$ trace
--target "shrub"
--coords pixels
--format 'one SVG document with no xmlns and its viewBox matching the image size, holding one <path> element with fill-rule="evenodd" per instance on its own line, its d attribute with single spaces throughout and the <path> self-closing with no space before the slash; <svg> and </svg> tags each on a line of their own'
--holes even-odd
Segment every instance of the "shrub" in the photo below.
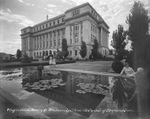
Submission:
<svg viewBox="0 0 150 119">
<path fill-rule="evenodd" d="M 83 40 L 82 43 L 80 53 L 81 57 L 84 58 L 86 56 L 87 52 L 87 47 L 85 42 Z"/>
<path fill-rule="evenodd" d="M 31 63 L 31 61 L 32 59 L 26 54 L 25 53 L 23 58 L 21 58 L 21 63 Z"/>
<path fill-rule="evenodd" d="M 124 64 L 118 60 L 114 61 L 112 64 L 112 68 L 116 73 L 120 73 L 124 66 Z"/>
</svg>

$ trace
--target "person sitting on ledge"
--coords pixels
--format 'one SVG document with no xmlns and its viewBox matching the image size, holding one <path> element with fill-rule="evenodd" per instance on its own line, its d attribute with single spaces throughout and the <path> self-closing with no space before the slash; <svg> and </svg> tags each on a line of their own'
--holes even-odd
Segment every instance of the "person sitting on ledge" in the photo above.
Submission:
<svg viewBox="0 0 150 119">
<path fill-rule="evenodd" d="M 120 74 L 120 76 L 124 75 L 128 77 L 134 77 L 135 73 L 135 71 L 130 67 L 128 62 L 126 61 L 125 60 L 125 65 Z"/>
</svg>

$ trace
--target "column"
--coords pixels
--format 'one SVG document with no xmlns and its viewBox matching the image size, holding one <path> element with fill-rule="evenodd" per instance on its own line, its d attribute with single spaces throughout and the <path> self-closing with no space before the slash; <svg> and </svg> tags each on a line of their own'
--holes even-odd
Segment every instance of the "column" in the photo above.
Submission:
<svg viewBox="0 0 150 119">
<path fill-rule="evenodd" d="M 35 46 L 34 41 L 34 37 L 32 37 L 32 50 L 36 49 L 35 48 L 35 47 L 34 44 Z"/>
<path fill-rule="evenodd" d="M 62 34 L 62 29 L 60 29 L 60 46 L 62 49 L 62 37 L 63 39 Z"/>
<path fill-rule="evenodd" d="M 49 47 L 51 50 L 52 44 L 51 46 L 52 39 L 51 35 L 52 37 L 52 32 L 49 32 L 50 36 L 50 40 L 49 38 L 50 42 Z"/>
<path fill-rule="evenodd" d="M 35 43 L 35 48 L 37 51 L 37 40 L 35 36 L 34 35 Z"/>
<path fill-rule="evenodd" d="M 79 23 L 79 33 L 78 40 L 78 44 L 82 45 L 81 44 L 81 23 Z"/>
<path fill-rule="evenodd" d="M 47 32 L 46 45 L 47 46 L 46 49 L 50 48 L 49 47 L 49 33 Z"/>
<path fill-rule="evenodd" d="M 43 49 L 43 33 L 41 36 L 41 45 L 42 43 L 41 49 Z"/>
<path fill-rule="evenodd" d="M 46 33 L 48 34 L 48 50 L 50 47 L 50 32 Z"/>
<path fill-rule="evenodd" d="M 40 34 L 40 49 L 42 49 L 42 36 Z"/>
<path fill-rule="evenodd" d="M 72 25 L 72 35 L 71 40 L 72 38 L 72 44 L 74 44 L 74 34 L 73 33 L 74 31 L 73 26 L 75 25 Z"/>
<path fill-rule="evenodd" d="M 51 38 L 52 42 L 52 49 L 54 46 L 54 31 L 52 31 L 52 40 Z"/>
<path fill-rule="evenodd" d="M 103 28 L 101 26 L 101 41 L 100 39 L 101 43 L 101 47 L 102 46 L 103 34 Z"/>
</svg>

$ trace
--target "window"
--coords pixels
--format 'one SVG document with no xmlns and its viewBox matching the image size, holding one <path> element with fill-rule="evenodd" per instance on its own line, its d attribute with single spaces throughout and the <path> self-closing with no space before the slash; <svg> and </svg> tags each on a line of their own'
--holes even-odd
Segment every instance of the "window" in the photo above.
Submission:
<svg viewBox="0 0 150 119">
<path fill-rule="evenodd" d="M 49 26 L 51 26 L 51 23 L 49 23 Z"/>
<path fill-rule="evenodd" d="M 75 56 L 77 56 L 77 50 L 75 50 Z"/>
<path fill-rule="evenodd" d="M 64 22 L 64 18 L 62 18 L 62 22 Z"/>
<path fill-rule="evenodd" d="M 76 35 L 75 34 L 74 39 L 75 41 L 73 42 L 77 43 L 78 41 L 78 36 Z"/>
<path fill-rule="evenodd" d="M 46 25 L 46 29 L 48 27 L 47 23 Z"/>
<path fill-rule="evenodd" d="M 59 23 L 59 18 L 57 21 L 58 25 Z"/>
<path fill-rule="evenodd" d="M 40 38 L 40 48 L 42 48 L 42 42 Z"/>
<path fill-rule="evenodd" d="M 65 29 L 63 29 L 62 32 L 63 35 L 65 35 Z"/>
<path fill-rule="evenodd" d="M 91 42 L 93 42 L 93 36 L 91 34 Z"/>
<path fill-rule="evenodd" d="M 52 37 L 52 33 L 50 31 L 50 39 Z"/>
<path fill-rule="evenodd" d="M 56 32 L 54 32 L 54 37 L 56 37 Z"/>
<path fill-rule="evenodd" d="M 57 52 L 53 51 L 53 54 L 56 55 L 56 53 Z"/>
<path fill-rule="evenodd" d="M 83 37 L 81 35 L 81 41 L 83 41 Z"/>
<path fill-rule="evenodd" d="M 58 36 L 60 36 L 60 31 L 58 29 Z"/>
<path fill-rule="evenodd" d="M 48 39 L 46 42 L 46 46 L 48 49 Z"/>
<path fill-rule="evenodd" d="M 70 51 L 70 55 L 72 55 L 72 51 Z"/>
<path fill-rule="evenodd" d="M 50 47 L 52 47 L 52 40 L 50 40 Z"/>
<path fill-rule="evenodd" d="M 53 25 L 55 25 L 55 21 L 53 21 Z"/>
<path fill-rule="evenodd" d="M 43 48 L 45 48 L 45 40 L 43 40 Z"/>
<path fill-rule="evenodd" d="M 78 10 L 75 10 L 72 12 L 73 16 L 76 16 L 80 14 L 79 8 Z"/>
<path fill-rule="evenodd" d="M 60 39 L 58 39 L 58 46 L 60 46 Z"/>
<path fill-rule="evenodd" d="M 54 37 L 54 48 L 56 45 L 56 39 Z"/>
</svg>

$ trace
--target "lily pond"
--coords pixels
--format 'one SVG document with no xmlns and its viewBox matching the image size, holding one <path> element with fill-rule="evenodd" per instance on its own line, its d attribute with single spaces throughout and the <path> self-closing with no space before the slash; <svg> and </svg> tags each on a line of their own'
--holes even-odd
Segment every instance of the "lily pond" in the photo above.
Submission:
<svg viewBox="0 0 150 119">
<path fill-rule="evenodd" d="M 0 89 L 7 97 L 10 101 L 13 100 L 17 103 L 15 104 L 21 103 L 21 108 L 28 109 L 30 108 L 30 112 L 34 110 L 38 111 L 40 115 L 45 115 L 42 117 L 49 117 L 52 119 L 63 118 L 61 119 L 68 118 L 80 118 L 82 119 L 92 117 L 92 115 L 96 109 L 100 109 L 102 107 L 99 107 L 106 96 L 106 95 L 110 94 L 113 83 L 112 77 L 100 75 L 96 75 L 81 73 L 74 72 L 68 71 L 70 72 L 56 70 L 44 69 L 39 69 L 36 67 L 27 67 L 25 68 L 4 70 L 0 71 Z M 33 114 L 32 117 L 34 117 Z M 8 108 L 7 111 L 9 110 Z"/>
</svg>

